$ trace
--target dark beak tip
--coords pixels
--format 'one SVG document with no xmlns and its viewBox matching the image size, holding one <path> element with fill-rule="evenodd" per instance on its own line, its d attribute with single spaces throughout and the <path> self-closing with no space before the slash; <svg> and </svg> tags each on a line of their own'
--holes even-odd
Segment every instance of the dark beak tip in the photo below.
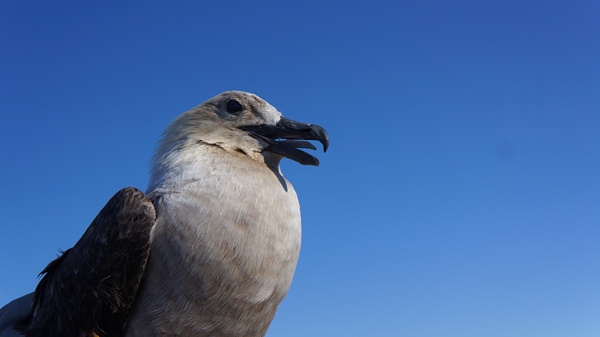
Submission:
<svg viewBox="0 0 600 337">
<path fill-rule="evenodd" d="M 318 136 L 318 140 L 320 141 L 323 146 L 324 153 L 325 152 L 326 152 L 329 146 L 329 137 L 325 129 L 318 125 L 314 124 L 309 124 L 310 127 L 314 133 Z"/>
</svg>

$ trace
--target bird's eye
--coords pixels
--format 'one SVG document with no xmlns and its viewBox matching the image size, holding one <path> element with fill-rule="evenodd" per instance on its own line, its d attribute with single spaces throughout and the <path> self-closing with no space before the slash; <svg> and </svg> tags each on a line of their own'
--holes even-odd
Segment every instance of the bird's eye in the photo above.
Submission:
<svg viewBox="0 0 600 337">
<path fill-rule="evenodd" d="M 227 104 L 226 108 L 229 113 L 232 114 L 236 114 L 242 111 L 243 109 L 243 107 L 241 103 L 240 103 L 236 100 L 230 100 Z"/>
</svg>

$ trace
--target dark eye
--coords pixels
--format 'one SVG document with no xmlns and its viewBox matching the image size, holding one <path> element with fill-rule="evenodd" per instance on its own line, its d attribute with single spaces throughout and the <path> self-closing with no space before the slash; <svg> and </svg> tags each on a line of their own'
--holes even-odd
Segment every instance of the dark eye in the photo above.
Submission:
<svg viewBox="0 0 600 337">
<path fill-rule="evenodd" d="M 231 114 L 236 114 L 242 111 L 243 110 L 243 106 L 236 100 L 231 100 L 227 102 L 227 106 L 226 107 L 227 111 Z"/>
</svg>

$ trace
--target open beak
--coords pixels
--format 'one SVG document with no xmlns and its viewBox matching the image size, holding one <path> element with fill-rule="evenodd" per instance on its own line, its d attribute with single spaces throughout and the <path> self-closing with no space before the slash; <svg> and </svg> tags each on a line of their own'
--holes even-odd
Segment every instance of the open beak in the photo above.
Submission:
<svg viewBox="0 0 600 337">
<path fill-rule="evenodd" d="M 251 126 L 242 126 L 240 129 L 248 132 L 248 134 L 257 139 L 262 140 L 269 145 L 263 151 L 268 151 L 276 153 L 305 165 L 319 166 L 318 158 L 298 149 L 303 148 L 316 150 L 315 146 L 304 140 L 318 140 L 322 145 L 325 153 L 329 145 L 329 138 L 327 133 L 320 125 L 302 123 L 282 117 L 275 125 L 268 125 L 264 124 Z"/>
</svg>

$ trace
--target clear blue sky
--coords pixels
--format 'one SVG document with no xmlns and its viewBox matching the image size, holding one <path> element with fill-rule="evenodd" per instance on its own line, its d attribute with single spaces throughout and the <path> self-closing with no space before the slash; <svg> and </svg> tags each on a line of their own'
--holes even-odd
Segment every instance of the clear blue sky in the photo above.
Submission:
<svg viewBox="0 0 600 337">
<path fill-rule="evenodd" d="M 124 186 L 147 187 L 148 162 L 162 130 L 176 115 L 225 90 L 254 91 L 290 118 L 323 125 L 331 136 L 331 146 L 317 169 L 286 160 L 281 169 L 298 190 L 303 212 L 303 246 L 295 280 L 267 336 L 359 336 L 487 336 L 600 336 L 600 6 L 597 1 L 527 1 L 249 2 L 137 1 L 108 3 L 92 1 L 8 1 L 0 2 L 0 252 L 0 305 L 35 289 L 37 275 L 58 251 L 72 246 L 107 200 Z"/>
</svg>

